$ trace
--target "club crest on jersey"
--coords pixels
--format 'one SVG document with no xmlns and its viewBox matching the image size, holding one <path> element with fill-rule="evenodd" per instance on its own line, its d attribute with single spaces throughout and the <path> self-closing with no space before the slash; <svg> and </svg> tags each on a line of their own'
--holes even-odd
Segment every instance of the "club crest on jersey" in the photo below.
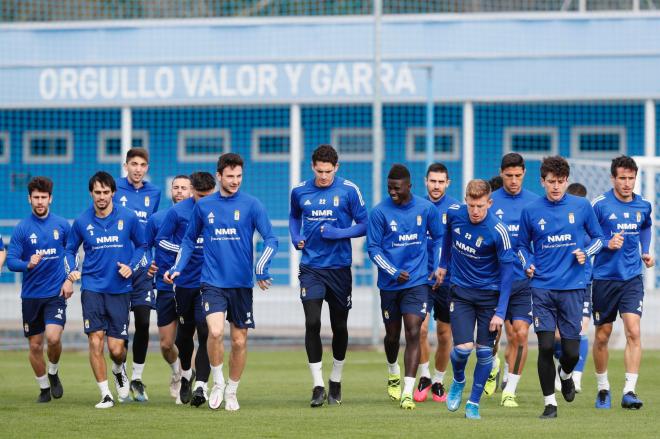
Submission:
<svg viewBox="0 0 660 439">
<path fill-rule="evenodd" d="M 145 207 L 149 207 L 150 203 L 150 199 L 149 196 L 145 196 L 144 199 L 144 203 Z"/>
<path fill-rule="evenodd" d="M 234 220 L 238 221 L 240 218 L 240 212 L 239 210 L 235 210 L 234 213 Z"/>
<path fill-rule="evenodd" d="M 337 207 L 338 205 L 339 207 L 339 196 L 335 195 L 333 198 L 333 206 Z"/>
<path fill-rule="evenodd" d="M 641 212 L 637 211 L 636 214 L 636 220 L 637 222 L 641 222 L 642 218 Z"/>
<path fill-rule="evenodd" d="M 119 220 L 118 223 L 118 230 L 123 230 L 124 226 L 124 224 L 123 220 Z"/>
<path fill-rule="evenodd" d="M 445 224 L 446 224 L 447 220 L 447 215 L 445 212 L 442 216 L 442 223 Z"/>
<path fill-rule="evenodd" d="M 542 218 L 541 218 L 538 223 L 538 226 L 539 224 L 541 230 L 543 231 L 545 227 L 546 223 L 547 224 L 545 220 Z"/>
<path fill-rule="evenodd" d="M 397 230 L 397 224 L 395 220 L 392 220 L 390 223 L 390 227 L 393 232 L 396 232 Z"/>
<path fill-rule="evenodd" d="M 484 238 L 480 236 L 479 235 L 475 243 L 476 247 L 480 247 L 483 242 Z"/>
<path fill-rule="evenodd" d="M 59 240 L 59 231 L 56 229 L 54 229 L 53 232 L 53 237 L 55 240 Z"/>
<path fill-rule="evenodd" d="M 207 217 L 209 225 L 210 224 L 214 224 L 214 215 L 211 211 L 211 213 L 209 213 Z"/>
<path fill-rule="evenodd" d="M 575 222 L 575 218 L 573 213 L 572 212 L 568 214 L 568 217 L 569 223 L 574 224 Z"/>
<path fill-rule="evenodd" d="M 422 218 L 421 215 L 417 215 L 416 219 L 417 225 L 417 226 L 421 226 L 422 222 Z"/>
</svg>

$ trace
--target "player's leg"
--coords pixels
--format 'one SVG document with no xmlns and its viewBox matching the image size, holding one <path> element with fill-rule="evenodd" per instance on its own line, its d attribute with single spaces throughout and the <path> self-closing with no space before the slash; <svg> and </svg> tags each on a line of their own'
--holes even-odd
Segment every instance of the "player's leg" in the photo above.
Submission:
<svg viewBox="0 0 660 439">
<path fill-rule="evenodd" d="M 507 378 L 507 383 L 503 391 L 501 404 L 506 407 L 517 407 L 518 405 L 515 400 L 517 385 L 520 379 L 527 358 L 528 350 L 528 338 L 530 322 L 525 319 L 520 319 L 516 318 L 511 323 L 511 335 L 508 339 L 508 344 L 511 348 L 507 362 L 509 372 Z"/>
<path fill-rule="evenodd" d="M 512 355 L 513 350 L 512 348 L 512 344 L 510 341 L 513 337 L 513 328 L 510 319 L 505 319 L 503 329 L 506 335 L 507 341 L 504 354 L 504 358 L 505 360 L 503 366 L 502 379 L 500 387 L 503 391 L 505 387 L 508 380 L 508 375 L 510 372 L 509 359 Z"/>
<path fill-rule="evenodd" d="M 452 347 L 452 338 L 450 322 L 449 299 L 449 287 L 441 286 L 434 292 L 433 315 L 436 325 L 436 333 L 437 343 L 434 361 L 434 365 L 435 369 L 432 380 L 431 391 L 434 401 L 439 402 L 445 402 L 447 397 L 443 381 L 450 358 L 450 354 Z"/>
<path fill-rule="evenodd" d="M 429 325 L 431 317 L 429 312 L 422 323 L 420 330 L 419 345 L 420 343 L 420 353 L 419 364 L 417 373 L 419 376 L 419 382 L 416 388 L 415 388 L 413 397 L 416 402 L 422 402 L 426 400 L 432 384 L 429 365 L 430 353 L 430 344 L 428 340 Z M 431 295 L 429 295 L 429 301 L 432 303 Z"/>
<path fill-rule="evenodd" d="M 322 372 L 322 346 L 320 334 L 321 326 L 321 315 L 323 299 L 318 298 L 316 299 L 307 299 L 302 301 L 305 317 L 305 347 L 307 355 L 309 368 L 313 381 L 312 397 L 310 403 L 311 407 L 318 407 L 322 406 L 326 398 L 324 383 Z"/>
<path fill-rule="evenodd" d="M 334 305 L 329 306 L 331 328 L 333 332 L 332 344 L 333 356 L 333 367 L 329 378 L 328 399 L 328 404 L 341 404 L 341 385 L 343 368 L 345 360 L 348 343 L 348 333 L 347 322 L 349 311 L 347 308 Z"/>
<path fill-rule="evenodd" d="M 88 332 L 89 361 L 96 382 L 101 394 L 101 400 L 96 406 L 96 408 L 109 408 L 114 406 L 114 402 L 109 387 L 107 376 L 107 372 L 105 360 L 103 354 L 105 342 L 105 336 L 104 331 L 100 331 Z"/>
<path fill-rule="evenodd" d="M 225 321 L 228 303 L 228 297 L 225 293 L 224 289 L 215 288 L 208 285 L 202 285 L 202 297 L 203 309 L 205 314 L 207 330 L 207 355 L 214 384 L 208 399 L 208 404 L 211 409 L 218 409 L 224 399 L 225 385 L 225 381 L 223 373 L 224 353 L 224 346 L 223 342 L 224 336 Z M 191 404 L 197 406 L 200 404 L 192 404 L 199 399 L 197 382 L 196 387 Z M 198 349 L 196 360 L 201 355 Z M 198 324 L 198 338 L 200 328 Z M 202 340 L 200 338 L 200 349 Z M 198 382 L 200 380 L 198 371 Z"/>
<path fill-rule="evenodd" d="M 204 311 L 207 307 L 202 308 L 202 299 L 200 290 L 196 289 L 194 294 L 193 313 L 195 322 L 198 344 L 197 350 L 195 354 L 195 364 L 196 378 L 193 393 L 190 402 L 192 406 L 198 407 L 207 402 L 208 398 L 208 387 L 207 383 L 211 373 L 210 362 L 208 352 L 208 346 L 209 330 Z M 222 354 L 225 353 L 223 348 Z M 221 362 L 223 356 L 221 354 Z"/>
<path fill-rule="evenodd" d="M 135 331 L 133 339 L 132 348 L 133 359 L 131 380 L 130 385 L 130 390 L 134 401 L 139 402 L 143 402 L 148 400 L 148 396 L 146 392 L 146 387 L 142 381 L 142 376 L 145 365 L 149 339 L 149 332 L 151 307 L 144 305 L 133 306 L 134 323 Z"/>
<path fill-rule="evenodd" d="M 496 392 L 500 375 L 500 366 L 501 362 L 498 355 L 500 345 L 500 341 L 503 330 L 500 327 L 496 334 L 494 344 L 491 350 L 492 354 L 491 369 L 485 385 L 483 393 L 487 396 L 492 396 Z"/>
<path fill-rule="evenodd" d="M 341 404 L 342 400 L 341 385 L 343 369 L 346 358 L 346 353 L 348 345 L 348 328 L 347 323 L 349 312 L 352 306 L 352 273 L 350 267 L 329 270 L 325 270 L 326 276 L 326 299 L 328 303 L 332 333 L 333 366 L 328 383 L 328 404 Z"/>
<path fill-rule="evenodd" d="M 45 325 L 42 309 L 43 305 L 43 299 L 22 299 L 22 311 L 24 335 L 28 339 L 29 349 L 29 360 L 33 370 L 40 389 L 40 393 L 37 402 L 42 403 L 49 402 L 51 399 L 50 385 L 46 371 L 46 367 L 43 350 Z"/>
<path fill-rule="evenodd" d="M 253 310 L 253 292 L 251 288 L 233 288 L 226 290 L 228 297 L 227 319 L 230 323 L 231 351 L 229 359 L 229 375 L 226 387 L 224 390 L 225 410 L 230 411 L 237 411 L 240 407 L 237 398 L 237 392 L 241 377 L 245 367 L 247 358 L 247 344 L 248 328 L 254 328 L 255 324 Z"/>
<path fill-rule="evenodd" d="M 187 404 L 192 399 L 192 387 L 194 380 L 194 373 L 192 369 L 192 360 L 194 349 L 194 336 L 196 329 L 196 323 L 194 313 L 194 289 L 175 287 L 175 299 L 176 313 L 179 320 L 176 333 L 175 344 L 179 353 L 179 359 L 181 366 L 181 382 L 179 392 L 179 399 L 182 404 Z"/>
<path fill-rule="evenodd" d="M 583 298 L 582 321 L 580 336 L 580 340 L 579 359 L 573 372 L 573 378 L 577 394 L 581 392 L 581 381 L 588 354 L 589 342 L 587 333 L 591 319 L 592 309 L 592 285 L 588 284 Z"/>
<path fill-rule="evenodd" d="M 447 396 L 447 408 L 451 411 L 457 411 L 462 401 L 462 397 L 466 382 L 465 373 L 466 364 L 474 347 L 474 330 L 477 317 L 477 312 L 475 306 L 470 301 L 463 299 L 464 295 L 458 295 L 464 290 L 455 286 L 452 289 L 450 301 L 450 321 L 454 347 L 451 351 L 450 358 L 453 371 L 453 380 Z"/>
<path fill-rule="evenodd" d="M 594 279 L 592 285 L 592 299 L 593 315 L 595 330 L 595 336 L 593 346 L 593 355 L 598 392 L 596 396 L 595 407 L 599 409 L 607 409 L 611 408 L 611 400 L 610 385 L 607 372 L 609 357 L 609 353 L 608 346 L 613 328 L 613 323 L 616 319 L 619 308 L 619 304 L 621 297 L 621 288 L 622 282 L 602 280 Z"/>
<path fill-rule="evenodd" d="M 59 367 L 59 362 L 62 350 L 61 338 L 66 321 L 66 310 L 67 306 L 66 301 L 63 296 L 55 296 L 45 300 L 43 311 L 43 318 L 45 322 L 45 337 L 47 346 L 48 368 L 47 372 L 52 397 L 57 399 L 63 397 L 63 387 L 58 375 Z"/>
<path fill-rule="evenodd" d="M 401 374 L 400 367 L 398 363 L 398 356 L 400 344 L 400 336 L 402 324 L 402 318 L 401 311 L 399 307 L 399 299 L 400 293 L 396 291 L 386 291 L 380 290 L 381 306 L 381 313 L 385 329 L 384 346 L 388 369 L 388 380 L 387 389 L 390 399 L 395 400 L 400 400 L 401 396 Z"/>
<path fill-rule="evenodd" d="M 64 327 L 60 324 L 56 323 L 47 323 L 46 326 L 45 335 L 47 346 L 48 368 L 48 379 L 50 386 L 51 395 L 57 399 L 63 397 L 63 387 L 59 377 L 59 362 L 62 351 L 62 346 L 61 339 Z"/>
<path fill-rule="evenodd" d="M 181 379 L 181 364 L 178 357 L 179 353 L 175 343 L 175 339 L 177 331 L 177 323 L 174 294 L 172 291 L 158 291 L 156 304 L 157 316 L 157 322 L 161 354 L 170 367 L 172 371 L 170 383 L 170 396 L 173 398 L 178 398 L 180 389 Z"/>
<path fill-rule="evenodd" d="M 412 399 L 416 376 L 420 355 L 420 329 L 423 321 L 427 314 L 425 308 L 418 308 L 418 310 L 424 309 L 424 314 L 405 312 L 407 310 L 403 307 L 403 320 L 406 343 L 404 354 L 404 384 L 401 399 L 401 407 L 407 409 L 415 407 Z M 410 404 L 406 403 L 410 400 Z"/>
<path fill-rule="evenodd" d="M 642 278 L 639 276 L 623 283 L 619 311 L 622 317 L 626 339 L 626 345 L 624 353 L 625 381 L 621 406 L 630 409 L 640 409 L 643 405 L 642 401 L 638 398 L 635 389 L 641 361 L 642 353 L 642 349 L 640 331 L 640 322 L 642 313 L 644 294 Z"/>
<path fill-rule="evenodd" d="M 609 358 L 609 353 L 608 346 L 613 328 L 613 323 L 602 323 L 595 326 L 595 335 L 592 350 L 598 392 L 596 398 L 595 407 L 601 409 L 607 409 L 611 408 L 610 384 L 608 378 L 608 374 L 607 370 Z"/>
<path fill-rule="evenodd" d="M 127 354 L 125 342 L 128 338 L 128 331 L 130 311 L 130 293 L 123 294 L 101 294 L 104 305 L 104 310 L 107 321 L 107 327 L 106 334 L 108 341 L 108 349 L 112 363 L 112 370 L 118 395 L 118 401 L 121 403 L 130 401 L 129 390 L 130 387 L 126 370 L 125 365 Z"/>
<path fill-rule="evenodd" d="M 557 404 L 555 393 L 554 383 L 556 371 L 554 359 L 555 330 L 557 326 L 557 306 L 553 298 L 551 290 L 531 288 L 532 300 L 532 307 L 534 328 L 538 341 L 538 355 L 537 368 L 541 390 L 544 400 L 544 410 L 540 418 L 557 418 Z"/>
<path fill-rule="evenodd" d="M 575 397 L 575 386 L 572 377 L 572 373 L 579 360 L 580 337 L 584 289 L 554 292 L 558 310 L 557 319 L 557 327 L 559 330 L 561 338 L 562 352 L 559 361 L 558 373 L 560 378 L 562 395 L 567 402 L 573 401 Z"/>
<path fill-rule="evenodd" d="M 640 315 L 632 313 L 623 313 L 622 316 L 626 340 L 626 344 L 624 352 L 625 380 L 622 402 L 621 404 L 623 408 L 638 409 L 642 407 L 643 403 L 637 396 L 635 389 L 638 377 L 641 362 L 642 352 L 640 329 Z"/>
</svg>

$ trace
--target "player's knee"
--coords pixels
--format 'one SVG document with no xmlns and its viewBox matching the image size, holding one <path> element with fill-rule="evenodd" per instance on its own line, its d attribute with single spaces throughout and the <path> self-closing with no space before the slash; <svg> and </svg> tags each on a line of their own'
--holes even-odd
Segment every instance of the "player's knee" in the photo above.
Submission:
<svg viewBox="0 0 660 439">
<path fill-rule="evenodd" d="M 515 332 L 514 330 L 514 335 L 512 339 L 516 344 L 518 346 L 523 346 L 527 345 L 528 341 L 528 329 L 526 328 L 516 328 Z"/>
<path fill-rule="evenodd" d="M 29 348 L 32 354 L 41 354 L 43 349 L 41 340 L 31 339 L 29 342 Z"/>
<path fill-rule="evenodd" d="M 547 334 L 539 335 L 538 346 L 539 351 L 539 355 L 548 356 L 552 357 L 554 354 L 555 343 L 554 338 L 554 334 L 549 333 Z"/>
<path fill-rule="evenodd" d="M 233 352 L 234 351 L 242 351 L 246 349 L 247 345 L 247 337 L 239 336 L 233 336 L 232 339 L 231 344 Z"/>
<path fill-rule="evenodd" d="M 308 317 L 310 316 L 306 317 L 305 326 L 307 332 L 312 333 L 320 333 L 321 327 L 321 320 L 320 316 L 316 317 Z"/>
<path fill-rule="evenodd" d="M 160 348 L 161 352 L 166 353 L 170 353 L 174 346 L 174 341 L 172 337 L 168 336 L 166 337 L 161 337 L 160 340 Z"/>
<path fill-rule="evenodd" d="M 48 349 L 50 349 L 57 348 L 60 344 L 60 339 L 59 334 L 51 334 L 53 335 L 48 335 L 46 338 Z"/>
<path fill-rule="evenodd" d="M 405 329 L 406 337 L 407 340 L 419 340 L 421 331 L 419 327 L 417 326 L 413 326 Z"/>
<path fill-rule="evenodd" d="M 420 340 L 424 341 L 427 340 L 428 336 L 428 326 L 423 324 L 419 332 L 419 334 Z"/>
<path fill-rule="evenodd" d="M 641 338 L 640 329 L 641 328 L 638 327 L 634 328 L 630 328 L 626 331 L 626 335 L 627 343 L 629 344 L 636 345 L 640 345 L 641 343 Z"/>
<path fill-rule="evenodd" d="M 108 349 L 111 358 L 115 363 L 119 363 L 125 361 L 125 349 L 123 343 L 117 343 L 115 344 L 109 344 Z"/>
</svg>

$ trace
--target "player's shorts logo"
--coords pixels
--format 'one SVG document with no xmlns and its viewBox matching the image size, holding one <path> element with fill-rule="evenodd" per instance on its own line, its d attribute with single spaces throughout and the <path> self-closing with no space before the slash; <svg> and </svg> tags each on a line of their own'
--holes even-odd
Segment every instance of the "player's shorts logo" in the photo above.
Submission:
<svg viewBox="0 0 660 439">
<path fill-rule="evenodd" d="M 124 226 L 124 224 L 123 220 L 119 220 L 118 223 L 118 230 L 123 230 Z"/>
<path fill-rule="evenodd" d="M 302 297 L 306 297 L 306 288 L 303 287 L 301 290 L 301 295 Z"/>
<path fill-rule="evenodd" d="M 637 309 L 638 312 L 642 313 L 643 307 L 643 302 L 641 299 L 639 302 L 639 307 Z"/>
<path fill-rule="evenodd" d="M 53 232 L 53 237 L 55 240 L 59 240 L 59 231 L 56 229 L 54 229 Z"/>
<path fill-rule="evenodd" d="M 572 212 L 570 213 L 569 213 L 568 217 L 569 223 L 574 224 L 575 222 L 574 214 Z"/>
<path fill-rule="evenodd" d="M 180 324 L 185 324 L 185 320 L 183 316 L 180 316 L 179 318 Z"/>
<path fill-rule="evenodd" d="M 384 318 L 387 319 L 389 319 L 390 318 L 389 313 L 386 309 L 383 314 L 384 314 Z"/>
<path fill-rule="evenodd" d="M 88 319 L 85 319 L 84 324 L 85 329 L 89 329 L 90 325 L 90 323 Z"/>
<path fill-rule="evenodd" d="M 149 196 L 145 196 L 144 201 L 144 203 L 145 207 L 149 207 L 150 203 L 150 199 Z"/>
<path fill-rule="evenodd" d="M 539 327 L 539 318 L 537 317 L 534 318 L 534 323 L 535 327 Z"/>
<path fill-rule="evenodd" d="M 29 327 L 28 323 L 24 323 L 24 332 L 27 333 L 29 332 Z"/>
<path fill-rule="evenodd" d="M 599 312 L 595 312 L 594 315 L 596 321 L 599 321 L 600 319 L 600 314 Z"/>
<path fill-rule="evenodd" d="M 204 306 L 205 311 L 207 311 L 208 313 L 209 309 L 209 304 L 210 303 L 206 302 L 205 301 Z"/>
<path fill-rule="evenodd" d="M 449 311 L 452 312 L 454 311 L 454 302 L 452 302 L 454 301 L 450 302 L 450 306 Z"/>
</svg>

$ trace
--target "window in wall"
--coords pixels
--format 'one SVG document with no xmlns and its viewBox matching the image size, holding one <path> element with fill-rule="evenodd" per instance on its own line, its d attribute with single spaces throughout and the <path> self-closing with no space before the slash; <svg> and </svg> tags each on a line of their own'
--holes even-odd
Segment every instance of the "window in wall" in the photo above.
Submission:
<svg viewBox="0 0 660 439">
<path fill-rule="evenodd" d="M 217 160 L 220 155 L 230 151 L 230 131 L 227 129 L 183 129 L 178 131 L 178 148 L 177 157 L 179 162 L 213 162 Z"/>
<path fill-rule="evenodd" d="M 258 128 L 252 130 L 251 155 L 253 161 L 288 161 L 290 150 L 290 134 L 288 128 Z"/>
<path fill-rule="evenodd" d="M 71 131 L 65 130 L 58 130 L 56 131 L 26 131 L 23 135 L 23 159 L 24 163 L 42 163 L 46 164 L 57 163 L 71 163 L 73 160 L 73 136 Z"/>
<path fill-rule="evenodd" d="M 434 160 L 458 160 L 460 156 L 460 147 L 459 128 L 455 127 L 434 127 Z M 426 157 L 426 131 L 425 127 L 408 127 L 406 134 L 406 160 L 411 161 L 424 161 Z"/>
<path fill-rule="evenodd" d="M 122 163 L 123 159 L 121 152 L 121 130 L 100 130 L 98 137 L 98 161 L 102 163 Z M 145 130 L 136 130 L 132 132 L 131 146 L 144 148 L 148 150 L 148 132 Z"/>
</svg>

